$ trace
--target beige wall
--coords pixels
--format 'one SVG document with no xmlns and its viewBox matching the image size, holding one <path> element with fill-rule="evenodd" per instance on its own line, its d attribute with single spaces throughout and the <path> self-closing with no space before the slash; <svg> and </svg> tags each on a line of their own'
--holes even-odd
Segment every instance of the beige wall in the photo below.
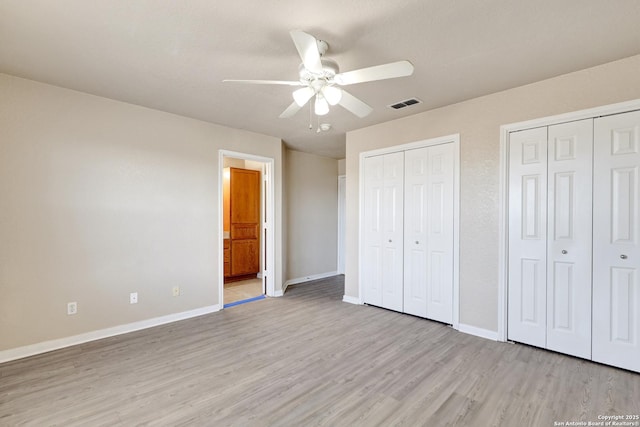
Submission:
<svg viewBox="0 0 640 427">
<path fill-rule="evenodd" d="M 44 84 L 0 74 L 0 351 L 143 320 L 218 304 L 218 149 L 224 149 L 274 158 L 276 191 L 276 260 L 282 260 L 282 144 L 280 139 L 225 127 Z M 66 316 L 66 303 L 78 301 L 78 315 Z M 139 292 L 139 304 L 129 305 L 129 292 Z M 276 289 L 282 286 L 282 263 L 275 279 Z M 182 296 L 172 297 L 172 286 L 182 287 Z"/>
<path fill-rule="evenodd" d="M 358 246 L 359 154 L 364 151 L 457 133 L 461 139 L 461 207 L 460 230 L 460 323 L 493 331 L 497 330 L 498 273 L 499 159 L 499 129 L 501 125 L 640 98 L 640 55 L 626 59 L 430 111 L 348 133 L 346 151 L 347 191 L 347 249 L 345 295 L 358 297 Z"/>
<path fill-rule="evenodd" d="M 338 160 L 338 175 L 345 175 L 346 173 L 346 159 L 342 159 Z"/>
<path fill-rule="evenodd" d="M 337 190 L 338 160 L 296 151 L 288 150 L 285 163 L 286 176 L 287 244 L 287 280 L 298 279 L 312 275 L 335 272 L 337 268 Z"/>
</svg>

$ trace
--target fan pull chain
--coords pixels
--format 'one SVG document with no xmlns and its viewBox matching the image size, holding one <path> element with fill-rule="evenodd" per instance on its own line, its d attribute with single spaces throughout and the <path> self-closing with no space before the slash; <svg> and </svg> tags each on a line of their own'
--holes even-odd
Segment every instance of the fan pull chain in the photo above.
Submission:
<svg viewBox="0 0 640 427">
<path fill-rule="evenodd" d="M 312 106 L 310 101 L 309 104 L 309 130 L 311 130 L 313 129 L 312 122 Z"/>
</svg>

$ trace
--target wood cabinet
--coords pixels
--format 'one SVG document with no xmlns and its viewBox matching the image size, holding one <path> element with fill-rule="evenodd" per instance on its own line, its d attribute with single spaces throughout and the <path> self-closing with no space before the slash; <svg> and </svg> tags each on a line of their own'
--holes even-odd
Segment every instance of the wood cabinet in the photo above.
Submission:
<svg viewBox="0 0 640 427">
<path fill-rule="evenodd" d="M 229 233 L 229 239 L 225 239 L 224 248 L 224 276 L 226 281 L 240 280 L 251 277 L 255 277 L 260 270 L 260 171 L 235 168 L 230 168 L 228 190 L 228 212 L 224 213 L 228 215 Z"/>
<path fill-rule="evenodd" d="M 224 277 L 226 278 L 230 276 L 231 276 L 231 244 L 230 239 L 224 239 Z"/>
</svg>

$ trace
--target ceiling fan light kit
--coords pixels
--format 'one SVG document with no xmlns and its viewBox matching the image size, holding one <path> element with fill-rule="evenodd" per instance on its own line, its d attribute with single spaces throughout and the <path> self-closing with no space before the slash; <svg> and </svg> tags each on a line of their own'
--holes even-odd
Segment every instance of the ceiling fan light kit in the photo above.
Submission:
<svg viewBox="0 0 640 427">
<path fill-rule="evenodd" d="M 315 96 L 314 111 L 317 116 L 322 116 L 329 113 L 329 106 L 339 105 L 362 119 L 372 112 L 373 108 L 343 89 L 336 86 L 341 86 L 400 77 L 409 76 L 413 73 L 414 67 L 410 62 L 406 60 L 340 73 L 338 65 L 335 61 L 322 57 L 329 48 L 328 43 L 300 30 L 292 30 L 290 34 L 302 62 L 299 68 L 299 81 L 249 80 L 223 80 L 226 82 L 303 86 L 293 92 L 293 103 L 278 117 L 288 118 L 293 116 Z"/>
<path fill-rule="evenodd" d="M 329 105 L 327 101 L 322 95 L 323 94 L 319 93 L 315 95 L 317 96 L 316 97 L 314 109 L 316 115 L 318 116 L 322 116 L 328 114 L 329 110 Z"/>
<path fill-rule="evenodd" d="M 304 106 L 315 94 L 315 91 L 310 87 L 303 87 L 305 88 L 298 89 L 293 92 L 293 98 L 297 105 L 300 107 Z"/>
<path fill-rule="evenodd" d="M 321 92 L 324 97 L 331 106 L 337 105 L 341 101 L 342 97 L 342 90 L 333 86 L 326 86 L 321 89 Z"/>
</svg>

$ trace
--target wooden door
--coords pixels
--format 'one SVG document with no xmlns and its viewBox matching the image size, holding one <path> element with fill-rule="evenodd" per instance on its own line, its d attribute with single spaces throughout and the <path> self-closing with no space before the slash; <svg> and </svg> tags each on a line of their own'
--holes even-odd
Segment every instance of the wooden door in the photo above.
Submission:
<svg viewBox="0 0 640 427">
<path fill-rule="evenodd" d="M 260 171 L 230 168 L 230 228 L 231 250 L 231 276 L 238 276 L 256 274 L 260 271 L 260 246 L 259 242 L 260 228 Z"/>
<path fill-rule="evenodd" d="M 547 220 L 547 293 L 546 348 L 587 359 L 591 358 L 592 223 L 592 177 L 593 119 L 579 121 L 550 126 L 548 130 L 548 175 L 547 198 L 548 207 Z"/>
<path fill-rule="evenodd" d="M 593 360 L 635 371 L 640 372 L 640 186 L 640 111 L 594 119 L 594 240 L 593 287 Z"/>
<path fill-rule="evenodd" d="M 509 145 L 509 196 L 508 226 L 509 237 L 508 284 L 508 339 L 541 347 L 546 346 L 546 307 L 547 195 L 547 128 L 543 127 L 511 133 Z"/>
</svg>

